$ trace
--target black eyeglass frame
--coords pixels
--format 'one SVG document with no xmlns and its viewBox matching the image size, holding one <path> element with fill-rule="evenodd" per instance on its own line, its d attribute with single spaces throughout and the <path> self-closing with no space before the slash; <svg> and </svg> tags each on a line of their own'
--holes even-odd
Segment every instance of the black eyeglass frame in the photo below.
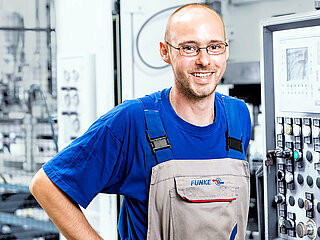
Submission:
<svg viewBox="0 0 320 240">
<path fill-rule="evenodd" d="M 181 54 L 182 50 L 182 48 L 185 46 L 177 47 L 173 46 L 173 45 L 166 41 L 165 40 L 166 44 L 167 44 L 171 47 L 177 50 L 179 50 L 179 54 L 182 56 L 197 56 L 199 53 L 201 49 L 206 49 L 206 52 L 210 55 L 219 55 L 225 53 L 226 49 L 229 45 L 227 42 L 222 42 L 217 44 L 221 44 L 225 45 L 225 48 L 223 52 L 214 54 L 215 53 L 209 53 L 208 48 L 209 47 L 213 45 L 218 45 L 216 44 L 211 44 L 205 47 L 199 47 L 195 45 L 189 44 L 191 45 L 186 45 L 188 46 L 192 46 L 197 47 L 196 54 L 192 55 L 188 55 L 188 54 L 185 55 Z"/>
</svg>

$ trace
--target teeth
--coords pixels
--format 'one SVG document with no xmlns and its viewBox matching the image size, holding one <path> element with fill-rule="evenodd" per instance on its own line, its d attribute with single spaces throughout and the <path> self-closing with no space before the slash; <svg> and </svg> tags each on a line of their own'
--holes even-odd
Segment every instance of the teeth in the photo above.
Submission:
<svg viewBox="0 0 320 240">
<path fill-rule="evenodd" d="M 212 73 L 192 73 L 193 76 L 203 78 L 209 77 Z"/>
</svg>

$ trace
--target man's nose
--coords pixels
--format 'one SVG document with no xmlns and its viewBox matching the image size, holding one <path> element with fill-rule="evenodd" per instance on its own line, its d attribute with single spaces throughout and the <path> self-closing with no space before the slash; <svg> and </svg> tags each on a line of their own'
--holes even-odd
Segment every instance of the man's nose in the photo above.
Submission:
<svg viewBox="0 0 320 240">
<path fill-rule="evenodd" d="M 211 57 L 207 52 L 205 48 L 203 49 L 199 49 L 199 52 L 197 56 L 195 57 L 197 57 L 196 62 L 196 64 L 204 66 L 210 65 L 210 57 Z"/>
</svg>

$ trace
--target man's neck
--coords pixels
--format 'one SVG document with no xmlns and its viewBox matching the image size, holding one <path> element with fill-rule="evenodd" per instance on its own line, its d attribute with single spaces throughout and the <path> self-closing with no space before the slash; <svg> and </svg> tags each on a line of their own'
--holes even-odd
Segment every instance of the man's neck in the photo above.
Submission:
<svg viewBox="0 0 320 240">
<path fill-rule="evenodd" d="M 201 126 L 206 126 L 214 122 L 215 114 L 214 104 L 214 100 L 215 94 L 202 99 L 190 99 L 184 94 L 180 92 L 175 88 L 173 87 L 170 92 L 169 95 L 170 102 L 177 115 L 186 121 L 194 125 Z"/>
</svg>

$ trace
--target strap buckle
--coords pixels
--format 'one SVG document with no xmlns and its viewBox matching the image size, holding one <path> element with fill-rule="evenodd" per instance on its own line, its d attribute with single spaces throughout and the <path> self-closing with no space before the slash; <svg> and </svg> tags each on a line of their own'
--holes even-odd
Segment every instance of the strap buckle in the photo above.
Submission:
<svg viewBox="0 0 320 240">
<path fill-rule="evenodd" d="M 155 138 L 151 139 L 149 134 L 147 130 L 146 132 L 147 138 L 149 143 L 150 143 L 153 154 L 155 154 L 157 150 L 159 150 L 167 148 L 173 149 L 172 148 L 167 137 L 167 135 L 165 131 L 165 136 Z"/>
<path fill-rule="evenodd" d="M 228 130 L 226 133 L 226 149 L 228 152 L 230 148 L 231 149 L 239 151 L 242 153 L 243 153 L 242 141 L 242 137 L 241 136 L 241 140 L 239 140 L 235 138 L 230 137 L 228 133 Z"/>
</svg>

